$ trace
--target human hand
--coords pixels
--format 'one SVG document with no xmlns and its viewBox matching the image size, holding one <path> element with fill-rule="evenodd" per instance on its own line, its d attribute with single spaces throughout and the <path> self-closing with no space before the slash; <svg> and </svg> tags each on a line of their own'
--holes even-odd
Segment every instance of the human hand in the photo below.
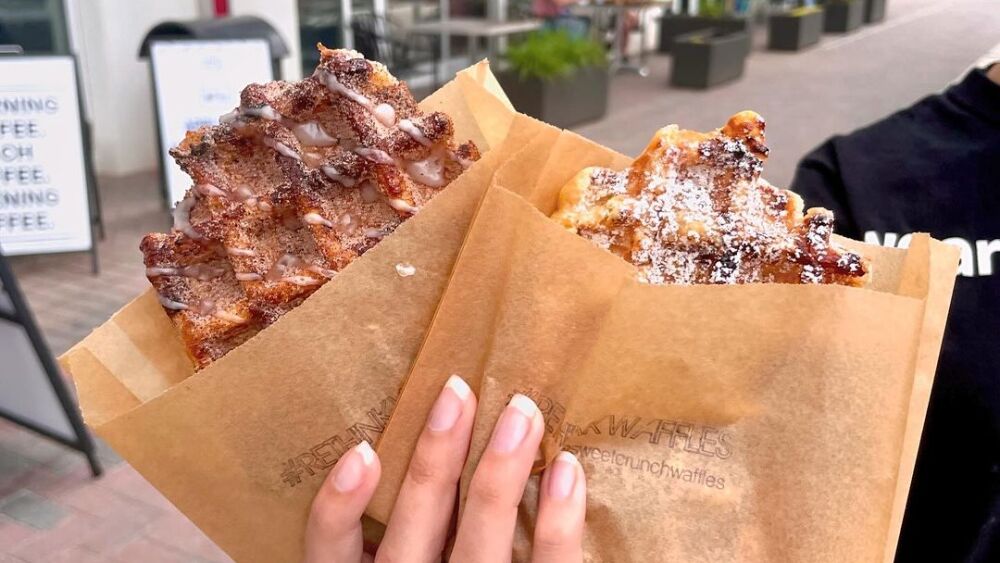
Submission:
<svg viewBox="0 0 1000 563">
<path fill-rule="evenodd" d="M 457 376 L 452 376 L 438 397 L 416 447 L 382 541 L 374 558 L 375 562 L 426 562 L 442 560 L 457 494 L 459 477 L 466 462 L 476 408 L 476 399 L 467 384 Z M 525 396 L 516 394 L 504 409 L 472 479 L 450 560 L 464 562 L 510 561 L 518 507 L 544 431 L 543 418 L 534 402 Z M 314 500 L 306 532 L 305 561 L 311 563 L 371 561 L 373 556 L 364 553 L 360 520 L 380 478 L 380 460 L 367 442 L 363 442 L 343 455 L 326 479 Z M 581 561 L 586 490 L 583 469 L 575 457 L 563 451 L 542 476 L 531 560 L 542 563 Z"/>
</svg>

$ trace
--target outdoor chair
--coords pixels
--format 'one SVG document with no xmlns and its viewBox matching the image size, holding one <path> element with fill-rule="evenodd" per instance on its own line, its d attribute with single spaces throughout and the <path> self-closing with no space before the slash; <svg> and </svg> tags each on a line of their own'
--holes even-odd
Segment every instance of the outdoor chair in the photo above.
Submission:
<svg viewBox="0 0 1000 563">
<path fill-rule="evenodd" d="M 383 62 L 394 75 L 400 78 L 408 78 L 420 73 L 420 65 L 430 63 L 431 67 L 430 72 L 433 82 L 432 90 L 436 90 L 439 84 L 437 79 L 440 56 L 436 38 L 429 36 L 407 36 L 403 30 L 399 29 L 386 19 L 372 14 L 362 14 L 353 17 L 351 23 L 354 40 L 355 49 L 371 60 Z"/>
</svg>

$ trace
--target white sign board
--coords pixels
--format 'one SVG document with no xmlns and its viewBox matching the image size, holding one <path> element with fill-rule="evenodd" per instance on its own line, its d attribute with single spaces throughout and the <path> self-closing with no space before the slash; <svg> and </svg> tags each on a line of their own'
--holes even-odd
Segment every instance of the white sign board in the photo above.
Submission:
<svg viewBox="0 0 1000 563">
<path fill-rule="evenodd" d="M 89 250 L 92 245 L 89 207 L 75 67 L 71 57 L 0 57 L 0 249 L 7 255 L 80 251 Z"/>
<path fill-rule="evenodd" d="M 241 90 L 250 83 L 261 83 L 273 80 L 270 51 L 266 40 L 186 41 L 165 41 L 153 43 L 151 47 L 151 60 L 157 104 L 162 161 L 166 167 L 165 175 L 171 204 L 179 201 L 191 185 L 191 181 L 167 152 L 182 140 L 186 132 L 207 125 L 216 124 L 219 117 L 237 107 Z"/>
<path fill-rule="evenodd" d="M 3 360 L 0 370 L 0 410 L 32 423 L 69 441 L 77 442 L 77 436 L 58 397 L 25 332 L 20 326 L 0 320 L 0 356 Z"/>
</svg>

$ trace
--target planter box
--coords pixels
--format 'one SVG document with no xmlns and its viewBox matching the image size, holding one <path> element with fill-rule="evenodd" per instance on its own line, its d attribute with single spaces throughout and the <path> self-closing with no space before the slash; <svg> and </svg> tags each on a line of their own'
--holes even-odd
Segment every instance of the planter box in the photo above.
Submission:
<svg viewBox="0 0 1000 563">
<path fill-rule="evenodd" d="M 731 16 L 716 18 L 701 16 L 675 15 L 664 15 L 660 20 L 660 31 L 658 53 L 670 53 L 674 42 L 678 36 L 701 30 L 712 28 L 727 32 L 746 32 L 748 39 L 746 43 L 746 50 L 748 55 L 751 47 L 750 40 L 750 28 L 749 19 L 745 17 Z"/>
<path fill-rule="evenodd" d="M 745 46 L 749 39 L 747 32 L 735 32 L 727 33 L 714 30 L 701 30 L 677 37 L 672 48 L 673 62 L 670 82 L 673 86 L 704 89 L 737 79 L 742 76 L 747 53 Z"/>
<path fill-rule="evenodd" d="M 579 70 L 570 76 L 546 80 L 535 78 L 521 79 L 516 71 L 508 70 L 498 73 L 497 78 L 515 108 L 519 111 L 540 120 L 561 128 L 568 128 L 582 123 L 599 119 L 606 115 L 608 100 L 609 74 L 606 68 L 587 68 Z"/>
<path fill-rule="evenodd" d="M 824 31 L 832 33 L 846 33 L 854 30 L 861 26 L 864 16 L 864 4 L 865 0 L 838 0 L 824 3 Z"/>
<path fill-rule="evenodd" d="M 818 43 L 822 35 L 824 24 L 824 14 L 821 9 L 800 15 L 784 14 L 776 14 L 769 17 L 768 22 L 768 48 L 772 50 L 791 51 L 797 51 Z"/>
<path fill-rule="evenodd" d="M 864 19 L 864 23 L 877 23 L 883 21 L 885 16 L 886 0 L 865 0 Z"/>
</svg>

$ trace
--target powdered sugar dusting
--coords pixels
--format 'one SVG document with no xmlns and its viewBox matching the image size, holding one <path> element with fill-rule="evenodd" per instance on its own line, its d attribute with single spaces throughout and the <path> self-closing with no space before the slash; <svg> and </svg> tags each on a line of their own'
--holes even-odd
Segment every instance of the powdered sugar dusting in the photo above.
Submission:
<svg viewBox="0 0 1000 563">
<path fill-rule="evenodd" d="M 758 282 L 849 283 L 866 273 L 861 257 L 830 245 L 834 222 L 830 211 L 813 209 L 803 218 L 800 198 L 791 192 L 774 187 L 760 177 L 767 152 L 763 136 L 763 119 L 749 111 L 734 116 L 725 127 L 707 135 L 669 127 L 659 131 L 658 138 L 631 167 L 621 172 L 598 167 L 590 170 L 583 182 L 578 178 L 564 188 L 562 208 L 553 216 L 602 248 L 612 250 L 637 266 L 639 279 L 652 284 L 736 284 Z"/>
</svg>

